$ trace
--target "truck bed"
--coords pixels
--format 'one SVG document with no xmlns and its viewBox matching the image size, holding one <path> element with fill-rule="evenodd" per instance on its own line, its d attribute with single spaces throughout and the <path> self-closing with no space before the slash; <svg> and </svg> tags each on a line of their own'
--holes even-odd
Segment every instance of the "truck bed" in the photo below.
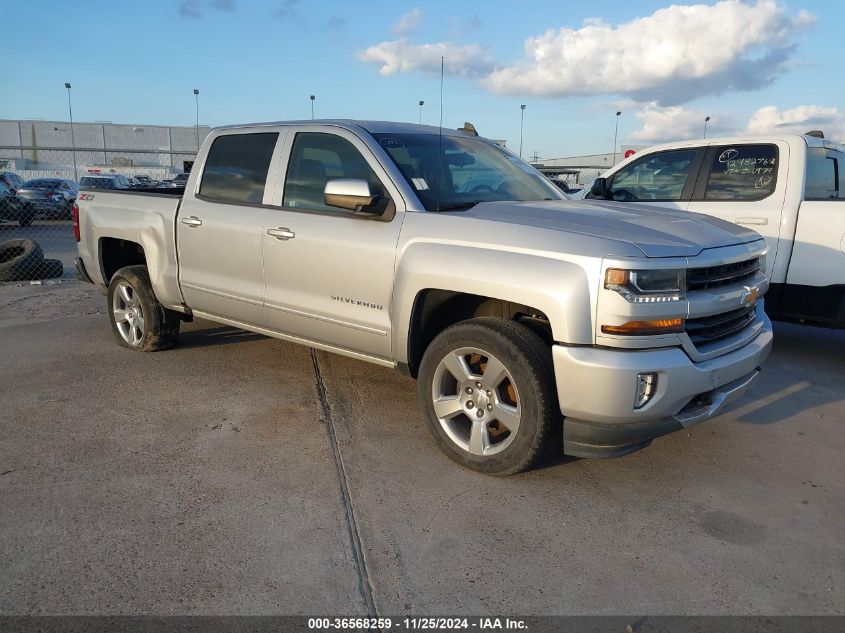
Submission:
<svg viewBox="0 0 845 633">
<path fill-rule="evenodd" d="M 122 242 L 140 245 L 151 278 L 155 280 L 159 302 L 172 309 L 183 310 L 182 297 L 178 283 L 178 269 L 175 227 L 184 189 L 120 190 L 85 189 L 81 191 L 78 197 L 80 237 L 79 252 L 89 275 L 94 282 L 102 287 L 107 286 L 111 271 L 103 270 L 100 254 L 107 248 L 120 250 Z M 132 264 L 131 254 L 127 254 L 127 262 Z"/>
</svg>

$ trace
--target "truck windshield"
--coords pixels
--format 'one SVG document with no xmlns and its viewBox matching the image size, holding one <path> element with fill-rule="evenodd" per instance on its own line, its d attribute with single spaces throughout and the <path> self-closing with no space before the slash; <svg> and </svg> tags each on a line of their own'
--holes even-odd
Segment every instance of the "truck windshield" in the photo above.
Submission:
<svg viewBox="0 0 845 633">
<path fill-rule="evenodd" d="M 526 201 L 550 199 L 567 199 L 559 190 L 531 166 L 491 142 L 478 138 L 430 134 L 373 134 L 375 138 L 392 159 L 428 211 L 455 210 L 469 208 L 481 202 L 500 201 Z"/>
</svg>

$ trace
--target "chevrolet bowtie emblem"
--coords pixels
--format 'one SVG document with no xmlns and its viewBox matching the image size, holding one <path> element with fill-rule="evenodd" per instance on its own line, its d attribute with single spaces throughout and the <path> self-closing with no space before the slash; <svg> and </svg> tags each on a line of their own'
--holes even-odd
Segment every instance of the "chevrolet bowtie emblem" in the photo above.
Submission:
<svg viewBox="0 0 845 633">
<path fill-rule="evenodd" d="M 745 287 L 745 292 L 742 297 L 742 305 L 746 307 L 751 307 L 755 305 L 758 298 L 759 293 L 759 289 L 756 287 L 752 288 L 748 287 Z"/>
</svg>

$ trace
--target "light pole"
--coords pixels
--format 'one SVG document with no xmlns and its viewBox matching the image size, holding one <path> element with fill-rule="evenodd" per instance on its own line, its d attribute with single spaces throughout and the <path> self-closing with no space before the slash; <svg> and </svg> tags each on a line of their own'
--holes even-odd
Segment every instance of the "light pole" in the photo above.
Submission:
<svg viewBox="0 0 845 633">
<path fill-rule="evenodd" d="M 78 173 L 75 152 L 75 137 L 73 123 L 71 100 L 71 84 L 66 81 L 64 85 L 68 92 L 68 103 L 70 124 L 72 147 L 72 157 L 74 169 L 74 180 L 78 182 Z"/>
<path fill-rule="evenodd" d="M 193 93 L 195 97 L 196 113 L 196 119 L 195 132 L 197 149 L 197 153 L 199 153 L 199 148 L 200 148 L 198 127 L 199 127 L 198 101 L 199 89 L 193 89 Z"/>
<path fill-rule="evenodd" d="M 617 150 L 618 126 L 619 118 L 621 114 L 621 111 L 616 111 L 616 119 L 614 139 L 613 159 L 613 163 L 615 166 Z"/>
<path fill-rule="evenodd" d="M 420 100 L 418 106 L 419 104 L 419 122 L 421 125 L 422 121 L 422 107 L 423 109 L 424 101 L 422 100 Z"/>
<path fill-rule="evenodd" d="M 706 140 L 707 126 L 707 125 L 710 120 L 710 116 L 709 115 L 705 117 L 704 122 L 704 137 Z"/>
<path fill-rule="evenodd" d="M 524 119 L 524 112 L 526 108 L 525 103 L 520 105 L 521 113 L 520 138 L 520 145 L 519 154 L 520 160 L 522 157 L 523 141 Z"/>
<path fill-rule="evenodd" d="M 311 107 L 311 118 L 313 121 L 315 117 L 314 112 L 314 104 L 316 97 L 314 94 L 310 95 Z"/>
</svg>

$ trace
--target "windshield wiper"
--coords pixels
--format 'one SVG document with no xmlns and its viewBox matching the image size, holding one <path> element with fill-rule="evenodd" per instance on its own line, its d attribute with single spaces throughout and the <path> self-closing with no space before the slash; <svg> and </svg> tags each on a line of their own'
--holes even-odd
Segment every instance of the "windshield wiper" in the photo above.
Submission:
<svg viewBox="0 0 845 633">
<path fill-rule="evenodd" d="M 481 203 L 486 201 L 484 200 L 476 200 L 472 201 L 468 201 L 460 202 L 438 206 L 435 210 L 438 212 L 442 211 L 455 210 L 473 207 Z"/>
</svg>

